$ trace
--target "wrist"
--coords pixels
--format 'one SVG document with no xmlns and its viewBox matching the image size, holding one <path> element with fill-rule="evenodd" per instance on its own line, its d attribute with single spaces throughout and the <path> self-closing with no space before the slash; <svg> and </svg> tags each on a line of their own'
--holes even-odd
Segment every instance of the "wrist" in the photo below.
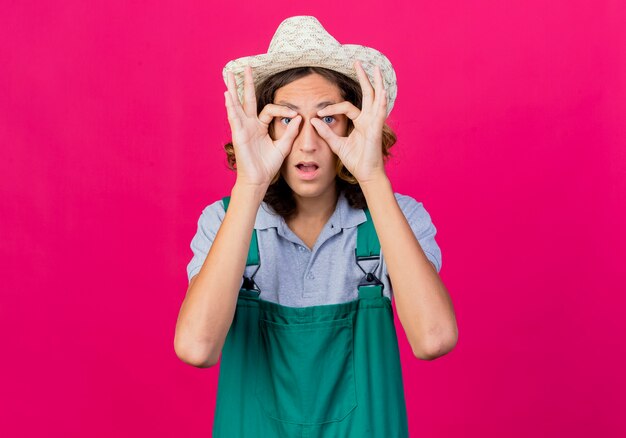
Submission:
<svg viewBox="0 0 626 438">
<path fill-rule="evenodd" d="M 268 185 L 264 184 L 258 184 L 248 183 L 243 181 L 237 180 L 234 185 L 231 191 L 231 196 L 241 197 L 252 203 L 256 205 L 260 205 L 263 200 L 268 187 Z"/>
<path fill-rule="evenodd" d="M 389 205 L 388 202 L 390 199 L 394 199 L 394 194 L 391 182 L 386 175 L 371 180 L 366 183 L 361 184 L 361 188 L 369 208 L 372 210 L 374 206 Z"/>
<path fill-rule="evenodd" d="M 372 175 L 366 180 L 358 180 L 359 184 L 364 192 L 373 188 L 378 187 L 389 185 L 391 184 L 389 179 L 384 170 L 376 173 Z"/>
</svg>

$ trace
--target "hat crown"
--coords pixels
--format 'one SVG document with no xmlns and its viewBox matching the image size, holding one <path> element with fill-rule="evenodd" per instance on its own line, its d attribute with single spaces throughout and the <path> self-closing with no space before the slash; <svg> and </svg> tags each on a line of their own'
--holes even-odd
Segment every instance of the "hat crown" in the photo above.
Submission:
<svg viewBox="0 0 626 438">
<path fill-rule="evenodd" d="M 317 18 L 310 16 L 295 16 L 286 19 L 280 24 L 271 40 L 267 53 L 284 52 L 301 52 L 310 49 L 333 49 L 342 46 L 339 42 L 326 31 Z"/>
</svg>

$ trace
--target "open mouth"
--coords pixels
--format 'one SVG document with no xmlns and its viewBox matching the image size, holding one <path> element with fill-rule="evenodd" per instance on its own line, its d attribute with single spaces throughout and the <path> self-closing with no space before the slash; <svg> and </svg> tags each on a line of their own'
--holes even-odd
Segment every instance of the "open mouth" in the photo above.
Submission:
<svg viewBox="0 0 626 438">
<path fill-rule="evenodd" d="M 315 164 L 308 164 L 300 163 L 295 166 L 298 168 L 298 169 L 304 172 L 313 172 L 318 169 L 318 166 Z"/>
<path fill-rule="evenodd" d="M 296 167 L 298 170 L 298 174 L 301 179 L 306 180 L 311 180 L 317 177 L 319 166 L 314 162 L 301 162 L 296 165 Z"/>
</svg>

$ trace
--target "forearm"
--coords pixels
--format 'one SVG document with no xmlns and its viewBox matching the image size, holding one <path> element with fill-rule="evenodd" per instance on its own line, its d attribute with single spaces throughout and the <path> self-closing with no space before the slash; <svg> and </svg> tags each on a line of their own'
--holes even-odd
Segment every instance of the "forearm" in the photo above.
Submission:
<svg viewBox="0 0 626 438">
<path fill-rule="evenodd" d="M 188 290 L 181 307 L 176 326 L 175 341 L 175 349 L 178 356 L 184 361 L 196 366 L 211 366 L 217 362 L 234 315 L 239 290 L 244 271 L 256 215 L 265 193 L 266 189 L 234 184 L 229 207 L 201 269 Z"/>
<path fill-rule="evenodd" d="M 395 198 L 390 182 L 385 174 L 376 179 L 361 185 L 366 198 L 386 262 L 388 271 L 392 284 L 397 313 L 415 355 L 420 358 L 431 359 L 446 353 L 454 347 L 458 334 L 454 311 L 450 297 L 444 284 L 423 251 Z"/>
</svg>

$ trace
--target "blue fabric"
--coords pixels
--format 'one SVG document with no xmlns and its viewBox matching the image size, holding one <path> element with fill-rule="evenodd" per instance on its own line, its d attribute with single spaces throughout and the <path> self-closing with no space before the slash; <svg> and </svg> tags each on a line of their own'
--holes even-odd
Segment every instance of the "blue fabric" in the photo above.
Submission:
<svg viewBox="0 0 626 438">
<path fill-rule="evenodd" d="M 358 225 L 366 221 L 364 210 L 351 208 L 345 197 L 341 194 L 334 212 L 322 230 L 313 248 L 309 249 L 299 237 L 290 229 L 279 215 L 272 214 L 270 207 L 262 203 L 257 214 L 255 225 L 261 259 L 261 265 L 254 279 L 264 294 L 264 299 L 287 306 L 300 307 L 347 302 L 358 298 L 358 291 L 355 286 L 363 277 L 363 273 L 355 263 L 355 251 Z M 436 228 L 422 203 L 409 196 L 395 193 L 399 205 L 427 257 L 440 272 L 442 264 L 441 250 L 435 240 Z M 203 263 L 225 215 L 222 198 L 204 208 L 198 222 L 198 229 L 190 244 L 194 255 L 187 267 L 188 280 L 198 273 Z M 381 259 L 361 261 L 363 269 L 376 275 L 384 285 L 383 294 L 391 299 L 393 293 L 382 249 Z M 250 276 L 256 271 L 256 266 L 246 266 L 245 276 Z"/>
</svg>

